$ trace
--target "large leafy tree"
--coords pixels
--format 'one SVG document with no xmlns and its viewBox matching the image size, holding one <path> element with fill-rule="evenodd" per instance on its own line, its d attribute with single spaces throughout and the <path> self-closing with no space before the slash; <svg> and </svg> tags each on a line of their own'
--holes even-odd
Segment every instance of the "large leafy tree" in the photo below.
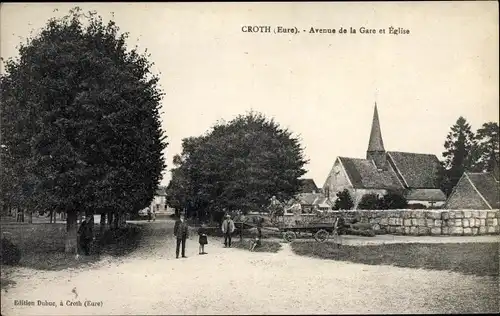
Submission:
<svg viewBox="0 0 500 316">
<path fill-rule="evenodd" d="M 228 123 L 218 122 L 209 133 L 200 137 L 185 139 L 183 143 L 183 153 L 177 158 L 179 165 L 173 172 L 173 178 L 169 186 L 169 192 L 174 196 L 184 196 L 184 207 L 193 210 L 205 209 L 211 212 L 237 210 L 245 212 L 252 210 L 264 210 L 268 205 L 271 197 L 275 196 L 280 201 L 288 200 L 299 191 L 300 187 L 299 177 L 305 174 L 304 166 L 307 162 L 303 156 L 303 152 L 298 139 L 287 130 L 282 128 L 273 120 L 266 119 L 262 114 L 253 112 L 246 115 L 241 115 Z M 173 206 L 182 199 L 171 198 L 169 204 Z M 183 187 L 178 183 L 184 183 Z"/>
<path fill-rule="evenodd" d="M 462 175 L 467 170 L 472 170 L 476 161 L 477 161 L 478 155 L 474 133 L 471 131 L 471 127 L 464 117 L 459 117 L 455 124 L 451 128 L 451 130 L 448 134 L 444 146 L 445 150 L 442 154 L 444 158 L 443 164 L 443 168 L 440 172 L 441 188 L 448 196 Z"/>
<path fill-rule="evenodd" d="M 77 7 L 63 18 L 50 20 L 41 32 L 19 47 L 19 58 L 6 60 L 5 73 L 2 77 L 2 152 L 13 162 L 7 166 L 15 176 L 12 183 L 12 196 L 22 196 L 24 207 L 55 210 L 67 212 L 68 237 L 65 251 L 75 251 L 76 241 L 76 222 L 77 212 L 112 214 L 118 219 L 125 213 L 135 211 L 148 205 L 152 198 L 161 178 L 161 173 L 165 166 L 162 152 L 167 146 L 160 124 L 159 109 L 162 93 L 158 86 L 158 77 L 151 74 L 151 64 L 148 60 L 149 55 L 138 53 L 136 49 L 126 50 L 127 33 L 119 34 L 119 29 L 112 20 L 105 24 L 94 11 L 84 16 Z"/>
<path fill-rule="evenodd" d="M 500 141 L 499 136 L 499 126 L 497 122 L 487 122 L 482 125 L 476 132 L 476 140 L 477 144 L 476 148 L 478 159 L 474 166 L 476 171 L 486 171 L 490 172 L 494 170 L 495 165 L 499 160 L 499 145 Z"/>
</svg>

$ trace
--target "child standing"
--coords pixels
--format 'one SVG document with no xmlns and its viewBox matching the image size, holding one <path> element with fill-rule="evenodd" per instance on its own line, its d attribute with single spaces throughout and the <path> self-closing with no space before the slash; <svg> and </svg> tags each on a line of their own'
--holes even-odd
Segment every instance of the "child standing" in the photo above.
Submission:
<svg viewBox="0 0 500 316">
<path fill-rule="evenodd" d="M 199 254 L 208 254 L 204 251 L 204 247 L 207 243 L 208 244 L 207 236 L 207 232 L 205 224 L 202 224 L 198 231 L 199 239 L 199 245 L 200 243 L 199 250 Z"/>
</svg>

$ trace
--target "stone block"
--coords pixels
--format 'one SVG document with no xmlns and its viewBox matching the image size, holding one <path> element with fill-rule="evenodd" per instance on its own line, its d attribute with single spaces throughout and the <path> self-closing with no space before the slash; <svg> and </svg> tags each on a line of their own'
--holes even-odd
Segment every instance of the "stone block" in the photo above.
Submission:
<svg viewBox="0 0 500 316">
<path fill-rule="evenodd" d="M 494 211 L 488 211 L 487 214 L 487 218 L 496 218 L 496 212 Z"/>
<path fill-rule="evenodd" d="M 427 211 L 426 214 L 426 218 L 433 219 L 441 219 L 441 215 L 442 216 L 440 211 Z"/>
<path fill-rule="evenodd" d="M 479 235 L 483 235 L 487 233 L 487 231 L 486 226 L 482 226 L 480 227 L 479 228 Z"/>
<path fill-rule="evenodd" d="M 408 227 L 412 226 L 412 220 L 408 218 L 406 219 L 404 219 L 403 222 L 404 226 Z"/>
<path fill-rule="evenodd" d="M 450 217 L 449 212 L 442 212 L 441 215 L 441 219 L 444 220 L 448 220 Z"/>
<path fill-rule="evenodd" d="M 425 218 L 426 226 L 429 227 L 433 227 L 434 225 L 434 219 L 427 218 L 426 220 Z"/>
<path fill-rule="evenodd" d="M 370 218 L 369 221 L 370 224 L 374 224 L 378 222 L 376 218 Z"/>
<path fill-rule="evenodd" d="M 418 219 L 412 218 L 411 221 L 411 225 L 413 226 L 417 226 L 418 224 Z"/>
<path fill-rule="evenodd" d="M 470 221 L 470 226 L 472 227 L 476 227 L 476 228 L 480 226 L 480 219 L 476 218 L 471 218 Z"/>
<path fill-rule="evenodd" d="M 478 235 L 479 231 L 479 229 L 475 227 L 473 228 L 472 229 L 472 235 Z"/>
<path fill-rule="evenodd" d="M 411 218 L 412 212 L 407 210 L 403 210 L 405 211 L 401 211 L 401 218 L 406 219 Z"/>
<path fill-rule="evenodd" d="M 454 211 L 455 215 L 455 218 L 459 218 L 460 219 L 464 217 L 463 211 L 457 210 L 458 211 Z"/>
<path fill-rule="evenodd" d="M 487 221 L 486 222 L 487 226 L 498 226 L 498 219 L 494 218 L 489 218 L 485 220 Z"/>
<path fill-rule="evenodd" d="M 470 220 L 468 218 L 464 218 L 462 221 L 463 225 L 463 227 L 470 227 Z"/>
<path fill-rule="evenodd" d="M 425 227 L 421 226 L 419 227 L 418 228 L 418 235 L 422 235 L 421 236 L 425 235 L 429 235 L 430 233 L 430 229 L 429 227 Z"/>
<path fill-rule="evenodd" d="M 479 216 L 479 211 L 473 210 L 475 211 L 471 211 L 471 217 L 476 218 L 480 217 Z"/>
<path fill-rule="evenodd" d="M 462 227 L 463 225 L 462 219 L 455 219 L 455 221 L 454 226 L 458 227 Z"/>
<path fill-rule="evenodd" d="M 448 235 L 449 233 L 449 227 L 445 226 L 443 227 L 442 228 L 442 234 L 444 235 Z"/>
<path fill-rule="evenodd" d="M 440 235 L 442 234 L 442 230 L 441 227 L 432 227 L 431 230 L 431 235 Z"/>
<path fill-rule="evenodd" d="M 388 219 L 386 218 L 381 218 L 380 221 L 380 225 L 383 226 L 388 225 Z"/>
<path fill-rule="evenodd" d="M 463 233 L 463 227 L 459 226 L 455 226 L 457 227 L 450 227 L 449 232 L 452 235 L 462 235 Z"/>
<path fill-rule="evenodd" d="M 396 228 L 398 227 L 392 226 L 388 226 L 387 229 L 388 233 L 392 234 L 396 232 Z"/>
<path fill-rule="evenodd" d="M 401 218 L 396 218 L 396 221 L 395 222 L 397 226 L 403 226 L 403 219 Z"/>
<path fill-rule="evenodd" d="M 405 226 L 404 229 L 404 234 L 406 235 L 410 235 L 411 227 L 407 226 Z"/>
<path fill-rule="evenodd" d="M 378 224 L 374 224 L 373 226 L 373 230 L 378 231 L 381 229 L 380 225 Z"/>
<path fill-rule="evenodd" d="M 388 221 L 389 225 L 394 226 L 396 225 L 396 218 L 391 217 Z"/>
<path fill-rule="evenodd" d="M 487 226 L 487 233 L 489 234 L 493 234 L 497 232 L 497 231 L 496 227 L 492 226 Z"/>
<path fill-rule="evenodd" d="M 468 236 L 472 235 L 472 229 L 468 227 L 467 227 L 463 229 L 463 234 Z"/>
<path fill-rule="evenodd" d="M 425 211 L 417 210 L 415 211 L 413 211 L 413 217 L 419 219 L 425 218 Z"/>
<path fill-rule="evenodd" d="M 399 235 L 403 235 L 404 233 L 404 227 L 400 226 L 396 226 L 395 229 L 395 233 Z"/>
<path fill-rule="evenodd" d="M 479 211 L 479 216 L 477 216 L 481 219 L 483 219 L 487 218 L 487 211 Z"/>
<path fill-rule="evenodd" d="M 463 211 L 463 217 L 466 218 L 471 218 L 472 216 L 472 212 L 470 211 Z"/>
<path fill-rule="evenodd" d="M 480 221 L 480 228 L 482 226 L 486 226 L 486 219 L 485 218 L 481 218 Z"/>
<path fill-rule="evenodd" d="M 418 235 L 418 228 L 416 226 L 412 226 L 410 229 L 410 235 Z"/>
<path fill-rule="evenodd" d="M 443 225 L 443 221 L 439 219 L 435 219 L 437 220 L 434 220 L 434 226 L 437 227 L 441 227 Z"/>
<path fill-rule="evenodd" d="M 422 218 L 418 219 L 417 220 L 417 226 L 420 226 L 425 227 L 426 225 L 426 219 Z"/>
</svg>

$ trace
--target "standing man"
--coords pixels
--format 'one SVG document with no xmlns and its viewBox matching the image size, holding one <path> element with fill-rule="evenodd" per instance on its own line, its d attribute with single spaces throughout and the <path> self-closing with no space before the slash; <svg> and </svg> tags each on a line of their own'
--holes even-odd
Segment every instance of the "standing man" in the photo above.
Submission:
<svg viewBox="0 0 500 316">
<path fill-rule="evenodd" d="M 186 222 L 185 223 L 184 215 L 181 214 L 179 218 L 175 223 L 174 228 L 174 235 L 176 238 L 176 258 L 179 258 L 179 249 L 182 244 L 182 256 L 183 258 L 187 258 L 185 255 L 185 250 L 186 240 L 188 236 L 188 226 Z"/>
<path fill-rule="evenodd" d="M 234 223 L 229 214 L 228 214 L 222 224 L 222 231 L 224 235 L 224 243 L 225 247 L 231 247 L 231 235 L 234 231 L 235 229 L 235 227 Z"/>
<path fill-rule="evenodd" d="M 91 219 L 94 217 L 90 215 L 87 215 L 84 221 L 82 221 L 81 225 L 78 231 L 79 239 L 81 248 L 82 248 L 86 256 L 90 255 L 90 246 L 93 239 L 93 222 Z"/>
</svg>

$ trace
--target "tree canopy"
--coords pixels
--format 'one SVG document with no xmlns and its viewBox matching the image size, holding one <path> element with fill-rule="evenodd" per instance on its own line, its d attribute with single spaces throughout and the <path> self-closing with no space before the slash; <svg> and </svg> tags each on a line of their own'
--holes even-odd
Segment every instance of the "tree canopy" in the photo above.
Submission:
<svg viewBox="0 0 500 316">
<path fill-rule="evenodd" d="M 138 53 L 137 49 L 127 50 L 127 33 L 120 34 L 118 27 L 113 20 L 106 23 L 94 11 L 85 16 L 77 7 L 63 18 L 51 19 L 39 34 L 30 38 L 19 47 L 19 57 L 5 61 L 5 74 L 1 75 L 2 144 L 2 173 L 10 175 L 4 196 L 4 202 L 15 201 L 20 206 L 71 212 L 78 210 L 89 212 L 99 211 L 132 212 L 149 204 L 159 183 L 165 164 L 162 151 L 167 147 L 159 118 L 159 108 L 163 93 L 158 85 L 158 77 L 151 73 L 152 63 L 148 61 L 150 55 Z"/>
<path fill-rule="evenodd" d="M 262 114 L 252 112 L 246 115 L 241 115 L 228 123 L 218 122 L 206 135 L 183 139 L 183 152 L 174 159 L 177 166 L 172 172 L 172 179 L 167 190 L 168 202 L 170 206 L 196 210 L 205 209 L 210 211 L 223 210 L 241 210 L 245 212 L 252 210 L 263 210 L 269 203 L 271 197 L 275 196 L 280 201 L 288 200 L 300 190 L 299 177 L 305 174 L 304 166 L 307 162 L 303 156 L 303 151 L 298 139 L 287 130 L 282 128 L 275 122 L 266 118 Z"/>
</svg>

